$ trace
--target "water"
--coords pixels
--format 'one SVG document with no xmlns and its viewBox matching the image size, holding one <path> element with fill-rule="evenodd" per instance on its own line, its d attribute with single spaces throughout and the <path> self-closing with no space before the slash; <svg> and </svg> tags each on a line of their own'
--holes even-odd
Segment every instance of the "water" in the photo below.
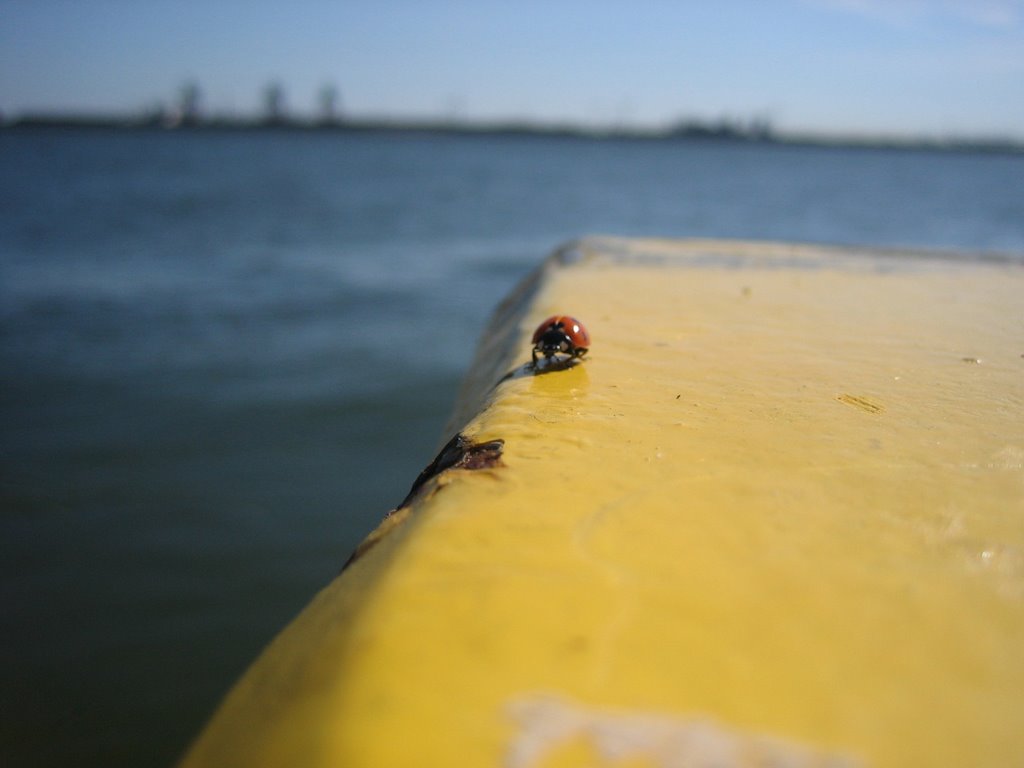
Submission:
<svg viewBox="0 0 1024 768">
<path fill-rule="evenodd" d="M 481 325 L 500 298 L 552 248 L 582 234 L 736 237 L 1007 252 L 1024 261 L 1024 156 L 690 143 L 603 142 L 579 139 L 276 133 L 218 134 L 0 133 L 0 754 L 3 765 L 165 766 L 176 758 L 225 690 L 273 634 L 334 576 L 354 546 L 397 501 L 433 454 Z"/>
</svg>

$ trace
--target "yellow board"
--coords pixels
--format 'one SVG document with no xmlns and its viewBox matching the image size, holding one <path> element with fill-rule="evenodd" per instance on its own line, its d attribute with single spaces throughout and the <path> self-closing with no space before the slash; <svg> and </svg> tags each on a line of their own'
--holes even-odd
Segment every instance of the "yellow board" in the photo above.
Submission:
<svg viewBox="0 0 1024 768">
<path fill-rule="evenodd" d="M 466 381 L 452 428 L 477 441 L 505 440 L 501 461 L 479 469 L 451 468 L 432 479 L 372 537 L 353 563 L 278 637 L 232 691 L 184 761 L 186 766 L 548 767 L 553 766 L 1012 766 L 1024 762 L 1024 267 L 1003 261 L 733 242 L 590 239 L 558 252 L 497 311 Z M 555 312 L 575 315 L 589 327 L 593 347 L 582 363 L 537 375 L 527 365 L 535 323 Z"/>
</svg>

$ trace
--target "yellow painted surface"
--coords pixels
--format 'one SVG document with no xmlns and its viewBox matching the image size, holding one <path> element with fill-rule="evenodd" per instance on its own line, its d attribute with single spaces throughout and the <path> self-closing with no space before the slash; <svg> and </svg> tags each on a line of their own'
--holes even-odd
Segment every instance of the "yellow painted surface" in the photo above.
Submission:
<svg viewBox="0 0 1024 768">
<path fill-rule="evenodd" d="M 1024 269 L 1010 264 L 740 243 L 593 240 L 569 250 L 501 309 L 464 387 L 455 426 L 478 440 L 505 439 L 504 467 L 449 472 L 386 525 L 386 533 L 280 635 L 231 693 L 186 760 L 187 766 L 745 766 L 749 765 L 1024 766 Z M 535 376 L 525 368 L 534 324 L 553 313 L 570 313 L 587 323 L 594 345 L 582 365 Z"/>
</svg>

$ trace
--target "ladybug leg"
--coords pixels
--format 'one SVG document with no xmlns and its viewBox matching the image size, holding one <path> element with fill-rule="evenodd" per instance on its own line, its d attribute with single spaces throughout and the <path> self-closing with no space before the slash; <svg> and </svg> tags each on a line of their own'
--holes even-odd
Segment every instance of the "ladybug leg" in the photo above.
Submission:
<svg viewBox="0 0 1024 768">
<path fill-rule="evenodd" d="M 588 352 L 588 348 L 584 347 L 578 347 L 573 350 L 572 356 L 575 358 L 581 358 Z"/>
</svg>

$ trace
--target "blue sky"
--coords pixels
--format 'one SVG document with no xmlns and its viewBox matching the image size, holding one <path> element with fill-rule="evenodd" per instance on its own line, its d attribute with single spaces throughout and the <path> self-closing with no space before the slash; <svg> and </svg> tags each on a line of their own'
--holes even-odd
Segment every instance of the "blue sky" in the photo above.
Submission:
<svg viewBox="0 0 1024 768">
<path fill-rule="evenodd" d="M 348 115 L 583 123 L 595 126 L 660 127 L 688 117 L 704 119 L 766 117 L 779 129 L 839 134 L 1024 137 L 1024 0 L 709 0 L 705 2 L 588 0 L 434 0 L 339 0 L 335 2 L 242 0 L 0 0 L 0 110 L 9 117 L 28 111 L 140 112 L 156 105 L 172 106 L 186 80 L 199 83 L 204 113 L 257 114 L 267 82 L 281 82 L 292 114 L 313 114 L 321 87 L 333 82 Z"/>
</svg>

